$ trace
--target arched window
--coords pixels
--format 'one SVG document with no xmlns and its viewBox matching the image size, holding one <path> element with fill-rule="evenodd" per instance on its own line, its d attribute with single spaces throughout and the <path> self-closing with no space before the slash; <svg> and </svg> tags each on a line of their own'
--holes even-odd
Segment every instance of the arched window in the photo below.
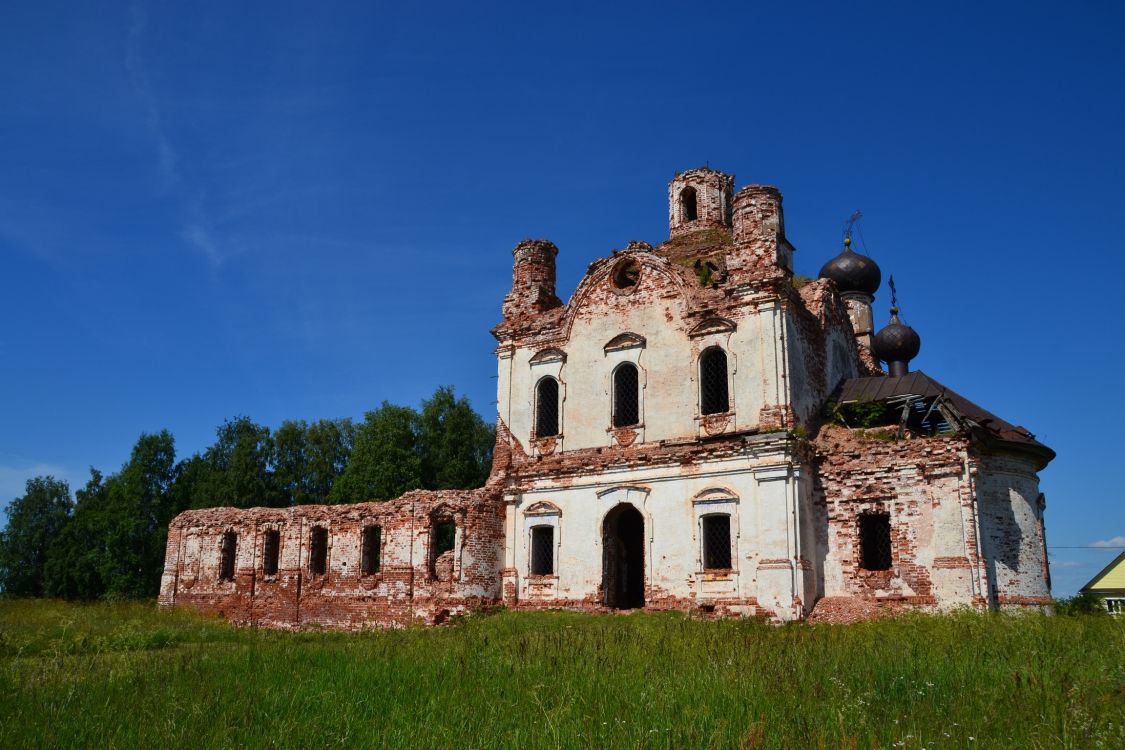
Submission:
<svg viewBox="0 0 1125 750">
<path fill-rule="evenodd" d="M 263 566 L 263 575 L 272 576 L 278 574 L 279 562 L 280 532 L 277 529 L 266 530 L 264 537 Z"/>
<path fill-rule="evenodd" d="M 230 581 L 234 581 L 235 563 L 235 558 L 237 547 L 237 541 L 238 535 L 232 531 L 223 533 L 221 543 L 220 572 L 219 576 L 220 580 Z"/>
<path fill-rule="evenodd" d="M 695 221 L 697 218 L 697 194 L 695 188 L 689 186 L 684 188 L 680 193 L 681 213 L 683 221 Z"/>
<path fill-rule="evenodd" d="M 614 427 L 624 427 L 636 425 L 640 423 L 638 370 L 634 365 L 627 363 L 621 365 L 614 371 L 613 384 L 613 390 L 614 394 L 612 419 Z"/>
<path fill-rule="evenodd" d="M 538 382 L 536 389 L 536 411 L 535 436 L 539 438 L 557 436 L 559 432 L 559 388 L 558 381 L 551 377 L 545 377 Z"/>
<path fill-rule="evenodd" d="M 365 527 L 362 532 L 361 545 L 361 574 L 366 575 L 371 575 L 379 572 L 381 568 L 381 527 L 377 525 Z"/>
<path fill-rule="evenodd" d="M 729 411 L 728 378 L 727 371 L 727 358 L 725 353 L 720 347 L 712 347 L 705 350 L 702 354 L 699 361 L 700 389 L 700 405 L 701 413 L 705 415 L 709 414 L 724 413 Z"/>
<path fill-rule="evenodd" d="M 555 551 L 554 538 L 554 527 L 549 525 L 540 525 L 531 528 L 531 558 L 530 571 L 531 575 L 554 575 L 554 555 Z"/>
<path fill-rule="evenodd" d="M 327 567 L 328 541 L 328 529 L 318 526 L 311 529 L 309 560 L 309 571 L 311 575 L 316 576 L 326 575 Z"/>
</svg>

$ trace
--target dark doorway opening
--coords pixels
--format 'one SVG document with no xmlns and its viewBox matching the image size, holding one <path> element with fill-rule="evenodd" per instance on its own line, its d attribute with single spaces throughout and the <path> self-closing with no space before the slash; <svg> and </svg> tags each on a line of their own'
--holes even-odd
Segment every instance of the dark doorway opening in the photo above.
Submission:
<svg viewBox="0 0 1125 750">
<path fill-rule="evenodd" d="M 627 609 L 644 607 L 644 519 L 640 512 L 630 504 L 620 504 L 606 515 L 603 527 L 603 587 L 606 605 L 614 608 Z"/>
</svg>

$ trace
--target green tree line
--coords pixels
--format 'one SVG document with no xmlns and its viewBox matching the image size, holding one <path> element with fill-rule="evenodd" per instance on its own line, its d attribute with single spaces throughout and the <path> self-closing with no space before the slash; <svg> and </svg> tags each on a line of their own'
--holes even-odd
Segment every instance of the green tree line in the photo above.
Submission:
<svg viewBox="0 0 1125 750">
<path fill-rule="evenodd" d="M 122 469 L 108 477 L 91 467 L 89 481 L 71 497 L 69 484 L 47 475 L 27 481 L 25 494 L 8 505 L 8 524 L 0 534 L 0 592 L 8 596 L 78 599 L 122 599 L 155 596 L 158 591 L 169 521 L 185 509 L 211 507 L 285 507 L 303 504 L 335 504 L 390 499 L 412 489 L 470 489 L 484 485 L 490 469 L 495 432 L 452 387 L 441 387 L 417 409 L 384 403 L 357 424 L 350 419 L 284 422 L 274 431 L 245 417 L 230 418 L 217 428 L 215 444 L 178 462 L 172 433 L 141 434 Z"/>
</svg>

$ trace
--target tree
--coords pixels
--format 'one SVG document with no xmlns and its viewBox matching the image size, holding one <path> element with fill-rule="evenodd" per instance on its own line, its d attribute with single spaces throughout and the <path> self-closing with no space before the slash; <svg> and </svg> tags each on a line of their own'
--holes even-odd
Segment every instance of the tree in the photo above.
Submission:
<svg viewBox="0 0 1125 750">
<path fill-rule="evenodd" d="M 422 486 L 428 489 L 471 489 L 483 486 L 487 479 L 491 468 L 491 458 L 495 440 L 495 431 L 472 408 L 466 397 L 456 398 L 453 386 L 438 387 L 430 399 L 423 402 L 418 425 L 418 442 L 421 459 Z"/>
<path fill-rule="evenodd" d="M 49 597 L 90 600 L 102 597 L 106 589 L 101 573 L 103 560 L 106 553 L 105 544 L 109 535 L 106 503 L 108 494 L 102 473 L 91 467 L 91 476 L 84 488 L 76 491 L 76 501 L 73 515 L 49 546 L 45 571 L 44 594 Z"/>
<path fill-rule="evenodd" d="M 384 401 L 380 408 L 366 413 L 364 422 L 356 429 L 353 447 L 344 472 L 334 484 L 329 494 L 330 501 L 334 503 L 389 499 L 422 486 L 421 473 L 421 461 L 418 451 L 416 427 L 419 416 L 415 409 L 393 405 Z"/>
<path fill-rule="evenodd" d="M 100 571 L 105 587 L 105 596 L 112 598 L 132 598 L 155 595 L 158 591 L 163 564 L 168 523 L 178 510 L 171 491 L 175 477 L 174 437 L 166 430 L 156 434 L 142 434 L 131 452 L 130 458 L 119 473 L 108 480 L 105 506 L 106 536 Z"/>
<path fill-rule="evenodd" d="M 346 467 L 351 453 L 355 429 L 350 419 L 322 420 L 309 424 L 303 421 L 284 421 L 273 436 L 273 464 L 274 483 L 285 498 L 288 505 L 328 503 L 331 489 Z"/>
<path fill-rule="evenodd" d="M 46 580 L 46 594 L 73 599 L 153 597 L 158 591 L 163 565 L 168 522 L 185 507 L 183 496 L 174 491 L 179 470 L 175 462 L 174 438 L 167 430 L 154 434 L 141 434 L 128 459 L 117 474 L 104 479 L 98 470 L 91 469 L 91 478 L 83 490 L 78 491 L 75 512 L 50 549 Z"/>
<path fill-rule="evenodd" d="M 72 509 L 68 484 L 47 475 L 27 480 L 25 495 L 12 501 L 8 508 L 8 525 L 0 535 L 0 589 L 8 596 L 38 597 L 44 594 L 44 576 L 49 547 L 66 524 Z"/>
<path fill-rule="evenodd" d="M 192 483 L 182 488 L 190 492 L 190 506 L 196 508 L 226 506 L 244 508 L 259 506 L 279 507 L 285 504 L 285 496 L 275 485 L 270 468 L 273 444 L 269 429 L 253 422 L 247 417 L 237 417 L 226 421 L 217 430 L 217 442 L 202 455 L 203 466 L 196 466 Z"/>
</svg>

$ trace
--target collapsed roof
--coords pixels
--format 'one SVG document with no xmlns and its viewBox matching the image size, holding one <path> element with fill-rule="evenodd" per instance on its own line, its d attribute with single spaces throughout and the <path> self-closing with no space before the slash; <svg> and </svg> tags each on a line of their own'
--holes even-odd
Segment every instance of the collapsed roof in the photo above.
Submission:
<svg viewBox="0 0 1125 750">
<path fill-rule="evenodd" d="M 1025 427 L 1013 425 L 957 393 L 920 371 L 915 371 L 900 377 L 864 377 L 845 380 L 840 384 L 835 401 L 844 405 L 865 402 L 879 402 L 892 406 L 904 408 L 904 422 L 907 414 L 933 432 L 971 431 L 983 439 L 985 443 L 1004 444 L 1031 452 L 1040 457 L 1044 465 L 1055 457 L 1055 452 L 1040 442 Z"/>
</svg>

